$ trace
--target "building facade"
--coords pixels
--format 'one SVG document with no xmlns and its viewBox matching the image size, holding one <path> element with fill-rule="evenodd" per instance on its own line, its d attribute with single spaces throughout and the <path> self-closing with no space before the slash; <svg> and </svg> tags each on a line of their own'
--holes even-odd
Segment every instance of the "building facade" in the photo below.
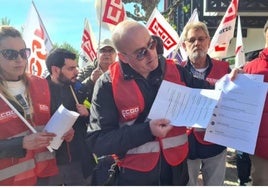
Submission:
<svg viewBox="0 0 268 188">
<path fill-rule="evenodd" d="M 196 8 L 198 12 L 199 20 L 206 23 L 210 33 L 210 36 L 213 37 L 215 32 L 221 21 L 227 9 L 231 2 L 231 0 L 168 0 L 164 0 L 164 12 L 172 12 L 171 16 L 173 24 L 177 25 L 177 31 L 180 35 L 182 31 L 184 26 L 190 18 L 192 11 Z M 263 48 L 265 42 L 263 28 L 265 24 L 268 19 L 268 0 L 239 0 L 238 12 L 239 16 L 240 14 L 243 39 L 244 49 L 245 53 L 257 50 Z M 231 41 L 228 51 L 227 56 L 228 57 L 234 56 L 235 52 L 236 40 L 236 28 L 235 30 L 234 37 Z"/>
</svg>

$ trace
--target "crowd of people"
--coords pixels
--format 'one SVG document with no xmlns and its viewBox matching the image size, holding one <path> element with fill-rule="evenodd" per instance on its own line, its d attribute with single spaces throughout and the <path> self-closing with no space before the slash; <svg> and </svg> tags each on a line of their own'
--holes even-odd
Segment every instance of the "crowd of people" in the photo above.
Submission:
<svg viewBox="0 0 268 188">
<path fill-rule="evenodd" d="M 234 79 L 241 70 L 237 69 L 231 69 L 228 62 L 211 58 L 207 53 L 210 43 L 210 37 L 206 24 L 202 22 L 193 22 L 186 25 L 182 33 L 183 46 L 188 56 L 188 60 L 178 65 L 174 59 L 166 59 L 163 55 L 163 44 L 160 37 L 152 36 L 144 25 L 132 20 L 127 20 L 118 24 L 112 33 L 111 39 L 104 39 L 97 48 L 98 54 L 94 64 L 88 66 L 81 70 L 77 68 L 76 54 L 66 49 L 56 48 L 49 53 L 46 59 L 46 65 L 50 75 L 45 79 L 27 73 L 26 68 L 31 51 L 27 48 L 19 31 L 10 26 L 0 26 L 0 101 L 1 105 L 0 126 L 0 185 L 149 185 L 198 185 L 198 176 L 201 171 L 204 186 L 219 186 L 224 184 L 227 147 L 204 141 L 205 129 L 190 128 L 185 126 L 177 127 L 171 125 L 170 120 L 165 118 L 153 119 L 147 118 L 162 81 L 166 80 L 192 88 L 213 89 L 216 81 L 226 74 L 230 74 L 230 79 Z M 268 153 L 266 147 L 268 138 L 266 125 L 268 120 L 268 102 L 266 97 L 255 154 L 249 156 L 251 160 L 251 173 L 252 185 L 268 185 L 266 176 L 268 172 Z M 61 104 L 69 110 L 76 111 L 79 115 L 72 128 L 66 132 L 62 138 L 64 140 L 58 150 L 50 151 L 49 146 L 56 134 L 42 131 L 46 124 Z M 268 23 L 264 28 L 266 43 L 265 48 L 260 52 L 259 56 L 246 64 L 242 71 L 251 74 L 264 74 L 264 82 L 268 82 Z M 86 100 L 90 105 L 85 105 Z"/>
</svg>

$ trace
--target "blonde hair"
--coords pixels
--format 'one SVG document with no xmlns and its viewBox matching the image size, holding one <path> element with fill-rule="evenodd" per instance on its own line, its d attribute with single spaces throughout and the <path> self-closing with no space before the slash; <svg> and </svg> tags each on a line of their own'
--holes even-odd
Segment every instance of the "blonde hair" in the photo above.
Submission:
<svg viewBox="0 0 268 188">
<path fill-rule="evenodd" d="M 22 35 L 21 34 L 18 30 L 11 26 L 5 25 L 1 25 L 0 28 L 0 45 L 2 41 L 3 40 L 9 37 L 18 37 L 22 39 Z M 0 66 L 0 91 L 8 100 L 12 101 L 18 105 L 21 106 L 17 101 L 7 90 L 6 80 L 3 75 L 3 71 Z M 20 77 L 20 78 L 23 82 L 25 85 L 27 92 L 28 90 L 28 83 L 26 77 L 27 77 L 25 71 Z M 31 107 L 31 102 L 29 104 Z"/>
</svg>

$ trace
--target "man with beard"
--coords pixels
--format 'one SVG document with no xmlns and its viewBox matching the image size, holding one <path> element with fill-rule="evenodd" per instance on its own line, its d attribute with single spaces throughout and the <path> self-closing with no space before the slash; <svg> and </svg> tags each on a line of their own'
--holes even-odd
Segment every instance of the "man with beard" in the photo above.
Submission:
<svg viewBox="0 0 268 188">
<path fill-rule="evenodd" d="M 186 25 L 184 29 L 182 34 L 183 42 L 183 46 L 186 51 L 188 56 L 188 61 L 182 62 L 182 66 L 184 66 L 192 76 L 200 79 L 208 81 L 211 85 L 215 85 L 215 82 L 223 76 L 231 71 L 230 67 L 228 62 L 222 61 L 217 60 L 210 57 L 207 53 L 208 49 L 210 45 L 210 38 L 208 30 L 206 25 L 202 22 L 193 22 Z M 187 163 L 188 165 L 189 177 L 189 181 L 188 185 L 192 186 L 197 185 L 197 182 L 200 169 L 203 177 L 203 184 L 209 186 L 219 186 L 223 185 L 225 176 L 225 170 L 226 152 L 226 147 L 204 141 L 205 129 L 195 128 L 189 129 L 189 154 Z"/>
<path fill-rule="evenodd" d="M 74 139 L 70 142 L 66 142 L 64 141 L 60 147 L 56 152 L 57 164 L 59 168 L 59 175 L 49 178 L 48 185 L 87 185 L 90 183 L 88 181 L 90 173 L 90 155 L 85 145 L 84 139 L 87 131 L 87 125 L 88 117 L 89 113 L 87 109 L 82 103 L 84 99 L 77 92 L 77 97 L 79 104 L 76 101 L 72 92 L 74 86 L 77 80 L 78 71 L 77 66 L 76 55 L 68 50 L 60 48 L 56 48 L 50 52 L 46 60 L 46 65 L 50 75 L 47 79 L 48 81 L 51 93 L 51 115 L 55 112 L 61 104 L 69 110 L 75 111 L 79 113 L 80 115 L 77 120 L 73 125 L 74 133 Z"/>
</svg>

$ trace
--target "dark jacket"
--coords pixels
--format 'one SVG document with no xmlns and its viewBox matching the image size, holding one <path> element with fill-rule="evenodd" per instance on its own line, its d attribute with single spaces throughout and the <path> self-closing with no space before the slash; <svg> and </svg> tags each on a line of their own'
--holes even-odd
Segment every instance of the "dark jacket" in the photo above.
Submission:
<svg viewBox="0 0 268 188">
<path fill-rule="evenodd" d="M 154 136 L 152 135 L 149 127 L 149 123 L 145 121 L 155 98 L 163 78 L 165 63 L 165 59 L 160 56 L 158 68 L 150 73 L 147 79 L 145 79 L 131 68 L 128 64 L 120 63 L 122 70 L 124 73 L 124 79 L 135 79 L 143 95 L 145 103 L 145 107 L 143 113 L 140 115 L 132 126 L 124 126 L 120 128 L 117 108 L 115 104 L 112 92 L 112 84 L 111 86 L 109 71 L 103 74 L 97 81 L 95 85 L 92 101 L 92 106 L 90 110 L 90 123 L 93 128 L 95 128 L 95 132 L 88 137 L 87 142 L 92 147 L 95 154 L 99 157 L 105 155 L 116 154 L 120 157 L 124 157 L 125 153 L 130 149 L 154 140 Z M 209 83 L 202 80 L 198 80 L 194 78 L 183 68 L 178 65 L 178 69 L 183 80 L 187 86 L 195 88 L 212 88 Z M 160 160 L 162 166 L 160 172 L 167 170 L 169 174 L 171 170 L 161 156 Z M 134 183 L 135 176 L 133 177 L 130 184 Z M 136 182 L 144 185 L 148 182 Z M 156 184 L 151 183 L 155 186 L 159 182 L 155 182 Z M 154 171 L 151 174 L 157 175 Z M 138 176 L 138 171 L 134 174 Z"/>
<path fill-rule="evenodd" d="M 17 137 L 15 138 L 14 138 L 6 140 L 0 140 L 0 159 L 5 158 L 9 158 L 13 157 L 16 158 L 21 158 L 25 156 L 26 152 L 26 150 L 22 148 L 23 137 Z"/>
<path fill-rule="evenodd" d="M 85 143 L 85 137 L 86 137 L 88 117 L 83 117 L 79 116 L 75 123 L 74 122 L 73 128 L 75 131 L 74 137 L 72 141 L 68 143 L 64 141 L 56 152 L 57 164 L 62 165 L 68 164 L 72 162 L 81 162 L 85 176 L 87 176 L 92 172 L 89 172 L 90 158 L 91 157 L 90 152 L 87 147 Z M 77 111 L 75 101 L 69 86 L 62 85 L 56 84 L 51 81 L 50 77 L 47 78 L 49 84 L 51 96 L 51 115 L 55 112 L 62 103 L 65 108 L 73 111 Z M 81 105 L 83 103 L 83 99 L 77 95 L 78 100 Z"/>
<path fill-rule="evenodd" d="M 91 75 L 94 69 L 96 69 L 96 64 L 92 65 L 89 65 L 80 70 L 78 75 L 77 79 L 81 84 L 82 86 L 79 92 L 85 94 L 86 92 L 86 96 L 88 99 L 90 103 L 91 101 L 91 100 L 93 92 L 94 87 L 94 83 L 90 78 Z M 96 61 L 95 63 L 97 63 Z"/>
<path fill-rule="evenodd" d="M 94 59 L 93 63 L 86 66 L 81 69 L 80 70 L 78 75 L 77 78 L 80 82 L 82 82 L 88 78 L 89 78 L 92 72 L 96 67 L 97 69 L 98 61 L 97 63 L 97 59 L 98 58 Z"/>
<path fill-rule="evenodd" d="M 8 158 L 12 157 L 17 158 L 21 158 L 25 156 L 26 154 L 26 150 L 22 148 L 23 140 L 24 136 L 19 136 L 21 137 L 17 137 L 6 140 L 0 140 L 0 159 L 4 158 Z M 9 101 L 17 110 L 21 115 L 23 115 L 23 111 L 22 107 L 11 101 Z"/>
</svg>

